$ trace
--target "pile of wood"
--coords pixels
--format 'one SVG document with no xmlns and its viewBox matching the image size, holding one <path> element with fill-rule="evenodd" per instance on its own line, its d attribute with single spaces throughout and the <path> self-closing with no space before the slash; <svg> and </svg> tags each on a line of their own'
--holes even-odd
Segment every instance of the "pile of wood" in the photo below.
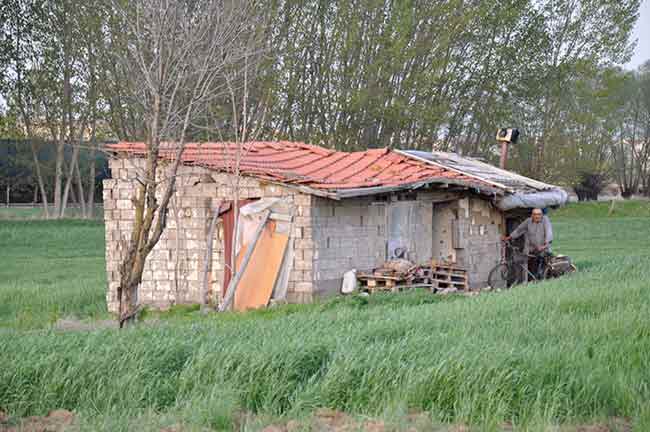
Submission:
<svg viewBox="0 0 650 432">
<path fill-rule="evenodd" d="M 433 293 L 449 293 L 459 291 L 467 291 L 469 288 L 467 271 L 453 263 L 433 260 L 430 266 L 426 265 L 416 265 L 406 260 L 393 260 L 367 273 L 358 273 L 357 278 L 361 285 L 361 290 L 370 293 L 378 291 L 385 291 L 398 292 L 402 290 L 420 287 L 429 287 Z"/>
</svg>

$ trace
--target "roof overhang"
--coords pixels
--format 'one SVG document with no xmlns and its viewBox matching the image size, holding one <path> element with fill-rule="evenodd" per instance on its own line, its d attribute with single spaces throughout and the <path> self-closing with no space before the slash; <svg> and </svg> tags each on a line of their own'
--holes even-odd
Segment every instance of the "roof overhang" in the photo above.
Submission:
<svg viewBox="0 0 650 432">
<path fill-rule="evenodd" d="M 418 190 L 434 186 L 441 188 L 448 188 L 452 186 L 459 187 L 463 189 L 475 192 L 492 197 L 499 197 L 504 195 L 503 191 L 499 189 L 485 185 L 479 185 L 472 182 L 468 182 L 454 179 L 432 179 L 430 180 L 417 182 L 403 185 L 371 187 L 348 189 L 341 189 L 336 191 L 336 198 L 342 199 L 366 196 L 398 192 L 405 192 Z"/>
</svg>

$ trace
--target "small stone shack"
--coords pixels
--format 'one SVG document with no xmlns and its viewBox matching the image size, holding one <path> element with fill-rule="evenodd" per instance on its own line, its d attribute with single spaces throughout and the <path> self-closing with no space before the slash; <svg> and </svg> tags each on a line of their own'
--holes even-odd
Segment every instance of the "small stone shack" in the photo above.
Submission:
<svg viewBox="0 0 650 432">
<path fill-rule="evenodd" d="M 207 257 L 208 233 L 216 202 L 232 203 L 235 187 L 239 190 L 240 204 L 276 196 L 292 215 L 290 267 L 285 300 L 296 303 L 310 302 L 317 297 L 339 292 L 344 273 L 350 269 L 369 270 L 400 254 L 417 263 L 430 263 L 432 259 L 451 261 L 467 269 L 471 289 L 486 286 L 489 270 L 500 260 L 500 238 L 526 215 L 531 207 L 563 205 L 567 194 L 559 188 L 497 168 L 478 160 L 450 153 L 373 149 L 357 152 L 343 152 L 297 142 L 252 142 L 245 144 L 241 155 L 239 180 L 231 173 L 236 147 L 233 143 L 189 143 L 184 152 L 163 236 L 148 258 L 139 294 L 139 303 L 163 309 L 173 304 L 199 303 L 205 268 L 209 273 L 208 297 L 213 304 L 220 303 L 231 275 L 228 270 L 234 220 L 232 206 L 221 215 L 214 233 L 212 255 Z M 103 182 L 108 288 L 107 299 L 109 310 L 115 312 L 118 308 L 116 292 L 119 281 L 119 265 L 133 226 L 134 208 L 131 201 L 144 165 L 145 144 L 122 142 L 107 146 L 114 156 L 110 161 L 111 178 Z"/>
</svg>

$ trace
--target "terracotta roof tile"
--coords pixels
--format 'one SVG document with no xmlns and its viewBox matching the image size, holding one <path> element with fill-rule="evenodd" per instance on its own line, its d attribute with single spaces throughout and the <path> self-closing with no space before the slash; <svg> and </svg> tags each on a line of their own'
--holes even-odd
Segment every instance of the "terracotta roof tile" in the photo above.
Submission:
<svg viewBox="0 0 650 432">
<path fill-rule="evenodd" d="M 401 186 L 426 181 L 443 183 L 453 181 L 461 182 L 467 185 L 490 189 L 490 185 L 475 177 L 421 161 L 388 149 L 372 149 L 356 152 L 341 152 L 299 142 L 278 141 L 280 142 L 249 142 L 242 146 L 240 169 L 243 174 L 285 183 L 299 183 L 312 188 L 333 191 L 344 189 L 384 186 Z M 231 171 L 235 163 L 235 157 L 238 146 L 233 143 L 188 143 L 182 155 L 184 164 L 201 166 L 220 171 Z M 144 156 L 146 149 L 145 144 L 140 142 L 121 142 L 106 146 L 110 151 L 138 156 Z M 168 158 L 173 157 L 174 152 L 162 144 L 161 157 Z"/>
</svg>

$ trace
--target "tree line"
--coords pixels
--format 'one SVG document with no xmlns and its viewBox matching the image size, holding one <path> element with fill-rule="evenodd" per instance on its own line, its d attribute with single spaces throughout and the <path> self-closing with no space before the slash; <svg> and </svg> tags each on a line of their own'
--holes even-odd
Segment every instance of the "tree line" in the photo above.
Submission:
<svg viewBox="0 0 650 432">
<path fill-rule="evenodd" d="M 631 72 L 621 68 L 632 52 L 631 30 L 638 17 L 639 0 L 361 0 L 339 1 L 303 0 L 261 0 L 253 2 L 257 12 L 247 25 L 262 35 L 261 60 L 252 67 L 248 103 L 238 108 L 259 132 L 258 138 L 298 140 L 345 150 L 385 147 L 452 151 L 496 162 L 495 132 L 498 127 L 515 126 L 523 132 L 520 140 L 511 152 L 510 167 L 523 174 L 581 189 L 616 180 L 624 196 L 650 189 L 650 64 Z M 122 61 L 138 42 L 119 15 L 132 4 L 125 0 L 8 0 L 0 6 L 0 61 L 6 65 L 0 76 L 0 84 L 6 105 L 1 124 L 3 138 L 23 138 L 30 144 L 23 150 L 41 203 L 53 203 L 53 216 L 62 216 L 72 194 L 86 202 L 94 200 L 95 161 L 104 139 L 144 140 L 150 134 L 144 97 L 135 86 L 133 71 Z M 249 125 L 232 119 L 233 92 L 222 92 L 186 128 L 187 139 L 208 140 L 235 139 Z M 51 142 L 51 159 L 44 161 L 38 143 Z M 197 0 L 182 0 L 183 8 L 201 7 Z"/>
</svg>

